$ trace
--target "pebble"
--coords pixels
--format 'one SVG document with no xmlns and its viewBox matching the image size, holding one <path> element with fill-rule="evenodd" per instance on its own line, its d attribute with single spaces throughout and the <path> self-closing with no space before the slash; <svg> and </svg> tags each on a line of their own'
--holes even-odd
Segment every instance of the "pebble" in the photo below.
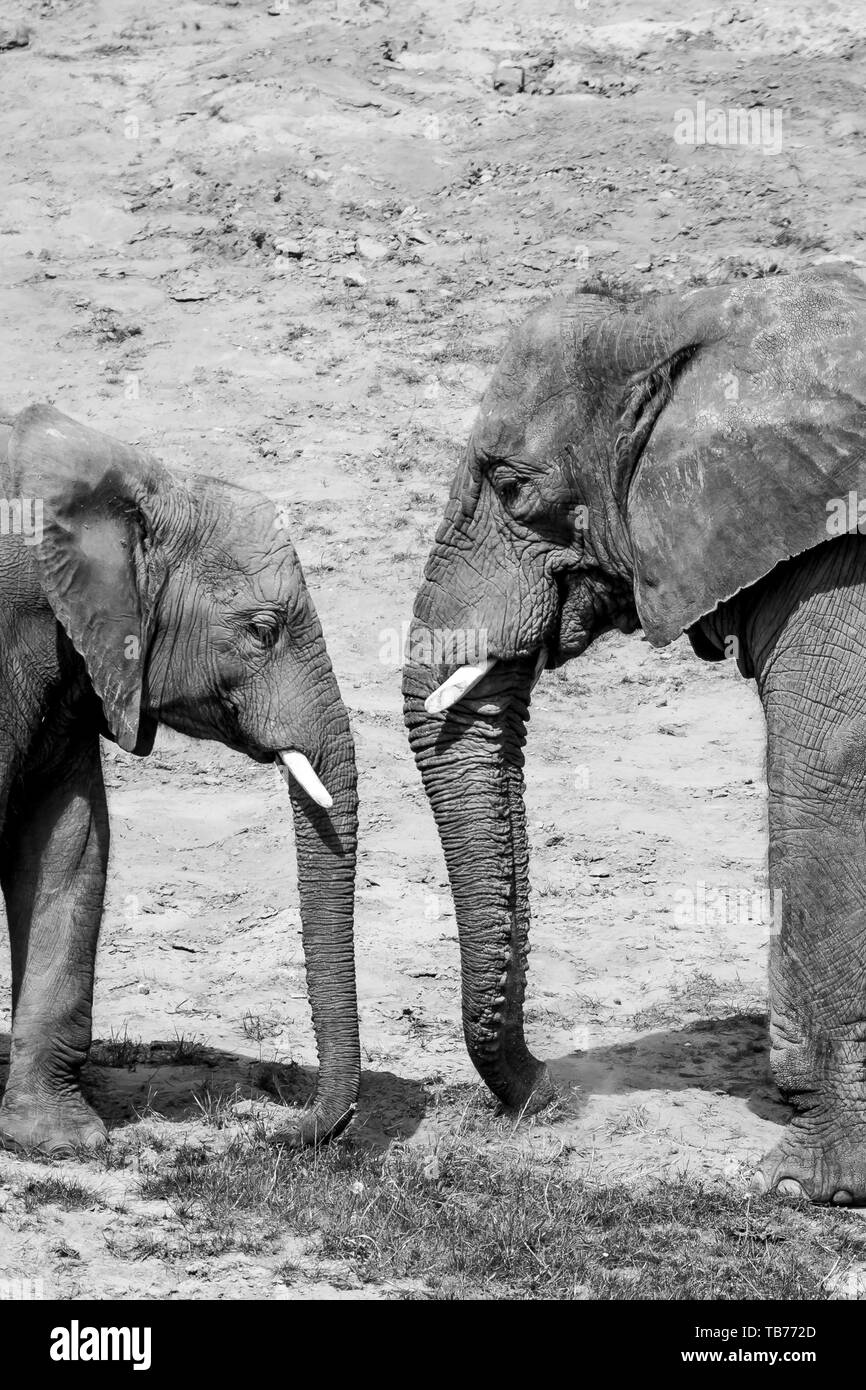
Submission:
<svg viewBox="0 0 866 1390">
<path fill-rule="evenodd" d="M 525 83 L 525 72 L 523 67 L 508 61 L 503 61 L 497 67 L 493 76 L 493 88 L 506 94 L 515 94 L 523 91 Z"/>
<path fill-rule="evenodd" d="M 4 51 L 28 46 L 30 42 L 31 30 L 25 25 L 18 25 L 14 27 L 8 26 L 0 27 L 0 51 Z"/>
<path fill-rule="evenodd" d="M 389 254 L 389 248 L 384 244 L 366 236 L 357 237 L 356 248 L 357 254 L 367 261 L 378 261 L 387 258 Z"/>
<path fill-rule="evenodd" d="M 359 272 L 347 267 L 342 267 L 339 272 L 344 284 L 361 288 L 366 286 L 367 282 L 366 278 Z"/>
</svg>

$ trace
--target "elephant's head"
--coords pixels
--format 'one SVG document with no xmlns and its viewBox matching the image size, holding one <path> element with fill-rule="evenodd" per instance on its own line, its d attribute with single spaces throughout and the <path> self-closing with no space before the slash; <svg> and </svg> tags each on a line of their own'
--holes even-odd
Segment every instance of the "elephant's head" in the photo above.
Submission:
<svg viewBox="0 0 866 1390">
<path fill-rule="evenodd" d="M 522 754 L 531 690 L 539 671 L 578 656 L 601 631 L 643 627 L 652 644 L 662 647 L 686 629 L 701 655 L 718 659 L 726 650 L 706 615 L 786 559 L 828 539 L 827 500 L 858 484 L 866 409 L 857 357 L 866 322 L 866 286 L 853 274 L 816 272 L 635 302 L 605 294 L 582 294 L 538 312 L 515 333 L 488 387 L 417 595 L 404 680 L 405 714 L 411 742 L 440 831 L 455 902 L 462 956 L 464 1030 L 471 1057 L 490 1088 L 509 1106 L 537 1106 L 551 1096 L 549 1077 L 525 1047 L 522 1017 L 529 920 L 528 848 L 523 801 Z"/>
<path fill-rule="evenodd" d="M 352 733 L 300 564 L 274 504 L 258 494 L 203 476 L 179 482 L 156 461 L 45 406 L 33 406 L 16 418 L 8 447 L 13 484 L 22 497 L 34 499 L 38 524 L 29 540 L 38 583 L 58 622 L 81 659 L 102 709 L 103 733 L 128 751 L 149 754 L 159 721 L 192 736 L 217 739 L 261 762 L 276 762 L 285 769 L 295 818 L 300 901 L 309 990 L 320 1061 L 317 1101 L 302 1123 L 300 1138 L 325 1138 L 348 1123 L 358 1092 L 360 1065 L 353 945 L 353 912 L 357 817 L 356 774 Z"/>
</svg>

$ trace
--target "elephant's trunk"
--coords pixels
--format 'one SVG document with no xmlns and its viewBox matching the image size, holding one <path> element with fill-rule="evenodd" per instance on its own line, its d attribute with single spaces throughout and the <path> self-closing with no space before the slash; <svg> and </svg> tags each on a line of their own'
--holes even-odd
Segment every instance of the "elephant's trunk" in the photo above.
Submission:
<svg viewBox="0 0 866 1390">
<path fill-rule="evenodd" d="M 332 674 L 328 675 L 333 687 L 320 751 L 315 760 L 315 769 L 334 801 L 330 811 L 319 807 L 294 781 L 289 783 L 294 816 L 301 918 L 308 988 L 319 1059 L 318 1083 L 313 1105 L 304 1115 L 298 1132 L 288 1135 L 294 1142 L 315 1143 L 337 1135 L 352 1119 L 360 1083 L 360 1052 L 354 958 L 353 921 L 357 825 L 357 800 L 354 746 L 346 712 Z"/>
<path fill-rule="evenodd" d="M 442 715 L 428 715 L 423 702 L 438 683 L 429 667 L 407 666 L 404 677 L 404 713 L 410 741 L 437 823 L 452 888 L 460 940 L 464 1034 L 470 1057 L 485 1082 L 503 1103 L 516 1109 L 536 1110 L 553 1098 L 553 1088 L 547 1069 L 527 1049 L 523 1034 L 523 1004 L 528 950 L 529 910 L 528 846 L 523 795 L 523 754 L 532 664 L 521 663 L 509 694 L 491 705 L 466 701 Z M 498 713 L 482 713 L 497 707 Z"/>
</svg>

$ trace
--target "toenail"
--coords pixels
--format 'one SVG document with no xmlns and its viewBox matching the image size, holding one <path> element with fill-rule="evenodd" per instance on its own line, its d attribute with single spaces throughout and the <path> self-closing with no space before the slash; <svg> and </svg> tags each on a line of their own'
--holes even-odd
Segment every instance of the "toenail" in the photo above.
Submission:
<svg viewBox="0 0 866 1390">
<path fill-rule="evenodd" d="M 834 1195 L 832 1200 L 834 1204 L 841 1206 L 848 1206 L 853 1204 L 853 1195 L 848 1191 L 844 1189 L 839 1189 Z"/>
<path fill-rule="evenodd" d="M 781 1196 L 795 1198 L 801 1198 L 805 1195 L 802 1188 L 798 1181 L 788 1178 L 784 1178 L 777 1184 L 776 1191 Z"/>
</svg>

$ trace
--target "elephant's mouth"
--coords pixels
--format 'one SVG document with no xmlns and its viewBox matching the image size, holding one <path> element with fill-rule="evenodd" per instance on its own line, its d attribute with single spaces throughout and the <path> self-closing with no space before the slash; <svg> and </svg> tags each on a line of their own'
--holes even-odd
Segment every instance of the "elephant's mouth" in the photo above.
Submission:
<svg viewBox="0 0 866 1390">
<path fill-rule="evenodd" d="M 482 714 L 502 713 L 516 677 L 525 675 L 527 667 L 531 674 L 530 693 L 534 688 L 544 670 L 558 668 L 582 654 L 599 633 L 615 629 L 631 634 L 641 626 L 630 589 L 622 594 L 606 591 L 604 604 L 587 605 L 585 594 L 575 598 L 572 591 L 559 606 L 554 625 L 542 644 L 529 654 L 493 656 L 479 662 L 456 667 L 425 701 L 427 713 L 438 714 L 466 701 Z"/>
<path fill-rule="evenodd" d="M 224 730 L 222 736 L 223 742 L 234 750 L 243 753 L 254 761 L 263 764 L 274 763 L 289 785 L 290 780 L 298 784 L 315 804 L 326 810 L 332 810 L 333 798 L 317 774 L 313 763 L 320 763 L 320 759 L 312 749 L 305 752 L 293 742 L 284 747 L 267 746 L 252 739 L 242 730 L 240 712 L 229 702 L 234 728 L 230 731 Z"/>
<path fill-rule="evenodd" d="M 332 809 L 334 803 L 330 793 L 320 780 L 306 756 L 299 749 L 294 748 L 286 750 L 281 750 L 274 755 L 274 761 L 287 782 L 292 778 L 314 803 L 326 810 Z"/>
<path fill-rule="evenodd" d="M 558 598 L 555 622 L 546 642 L 548 650 L 547 668 L 554 669 L 582 654 L 598 635 L 614 629 L 629 634 L 641 627 L 635 604 L 633 587 L 630 581 L 595 568 L 588 568 L 560 575 L 557 582 Z"/>
<path fill-rule="evenodd" d="M 534 688 L 548 662 L 548 649 L 544 645 L 529 657 L 503 658 L 491 657 L 482 662 L 458 667 L 425 699 L 424 706 L 428 714 L 441 714 L 459 705 L 481 715 L 499 715 L 505 711 L 514 693 L 517 676 L 531 673 L 530 691 Z"/>
</svg>

